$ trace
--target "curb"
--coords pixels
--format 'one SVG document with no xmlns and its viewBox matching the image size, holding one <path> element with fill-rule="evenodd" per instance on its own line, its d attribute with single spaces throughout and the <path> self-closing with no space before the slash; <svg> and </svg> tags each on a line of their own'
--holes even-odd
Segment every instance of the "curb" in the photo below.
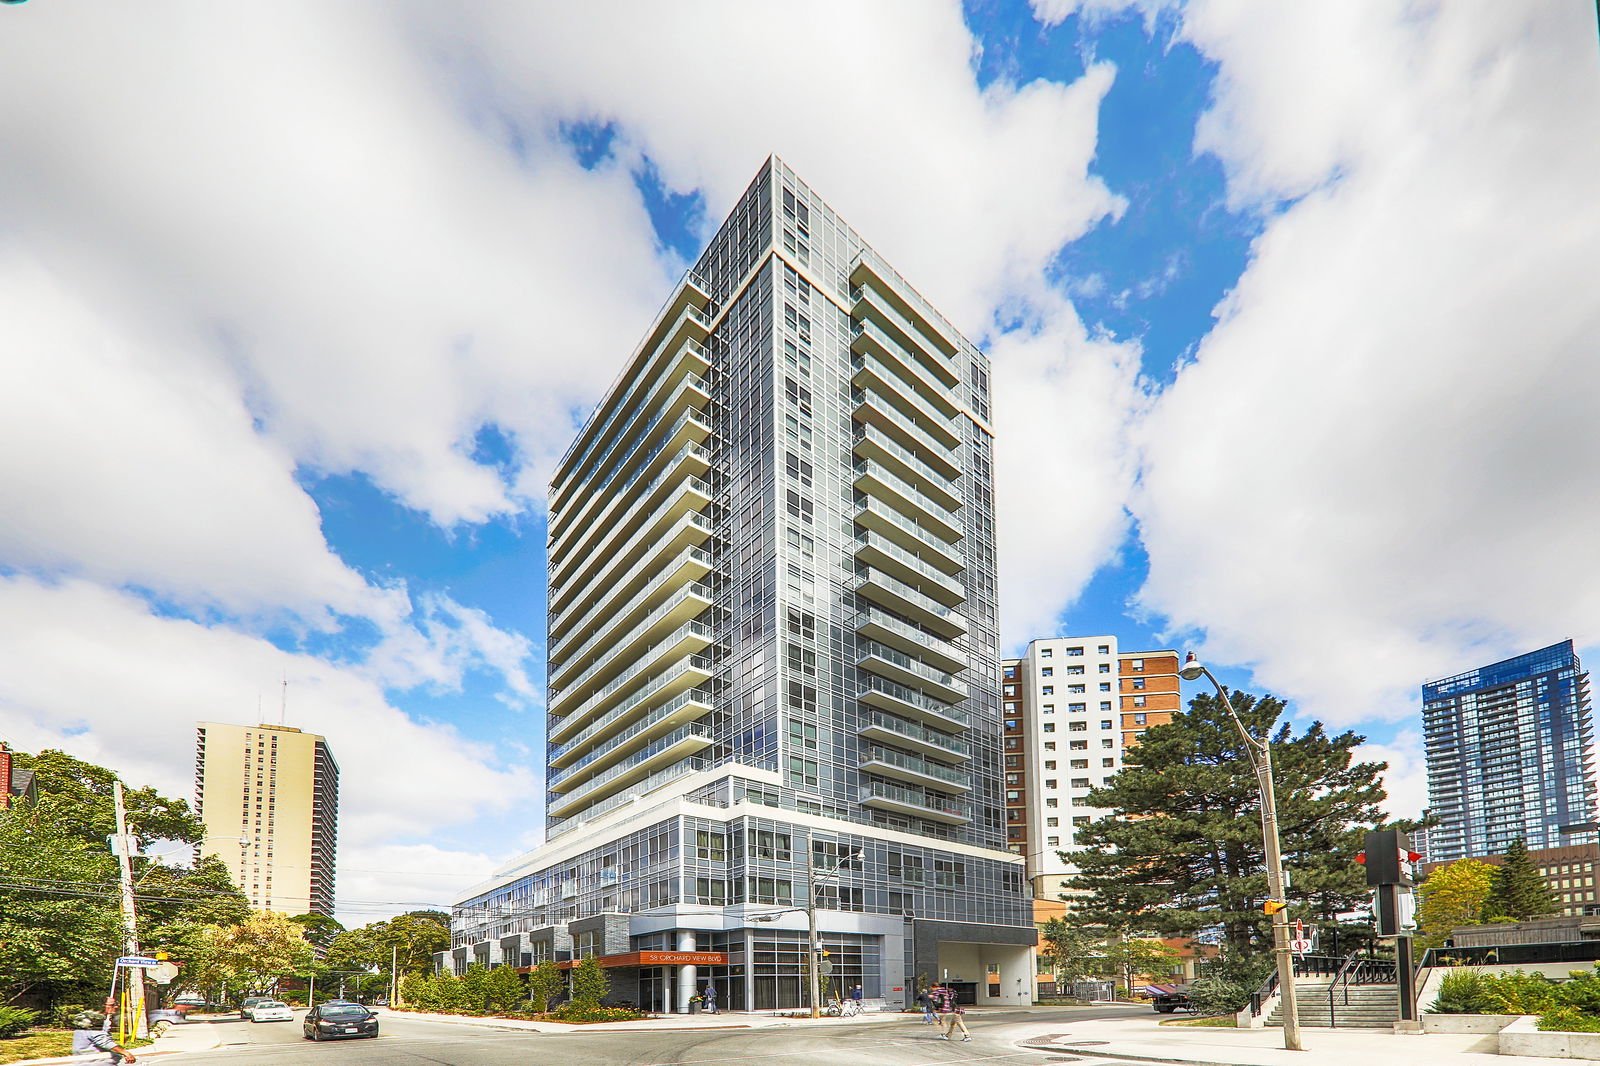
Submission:
<svg viewBox="0 0 1600 1066">
<path fill-rule="evenodd" d="M 1177 1064 L 1181 1066 L 1238 1066 L 1238 1064 L 1216 1060 L 1181 1058 L 1116 1051 L 1101 1050 L 1097 1047 L 1081 1047 L 1058 1044 L 1019 1044 L 1014 1045 L 1029 1051 L 1056 1054 L 1080 1054 L 1087 1058 L 1104 1058 L 1138 1062 Z"/>
</svg>

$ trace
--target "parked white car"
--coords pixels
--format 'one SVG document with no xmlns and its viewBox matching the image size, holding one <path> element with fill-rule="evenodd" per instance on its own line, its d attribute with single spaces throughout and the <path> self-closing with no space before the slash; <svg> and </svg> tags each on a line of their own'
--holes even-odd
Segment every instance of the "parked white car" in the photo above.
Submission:
<svg viewBox="0 0 1600 1066">
<path fill-rule="evenodd" d="M 286 1021 L 294 1021 L 294 1016 L 292 1010 L 287 1004 L 281 1002 L 269 1000 L 264 1000 L 248 1008 L 248 1017 L 253 1022 Z"/>
</svg>

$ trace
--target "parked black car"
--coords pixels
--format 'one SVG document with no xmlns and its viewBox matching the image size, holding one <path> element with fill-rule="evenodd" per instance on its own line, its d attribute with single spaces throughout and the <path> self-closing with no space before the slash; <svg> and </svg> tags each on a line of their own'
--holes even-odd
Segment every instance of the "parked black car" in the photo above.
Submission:
<svg viewBox="0 0 1600 1066">
<path fill-rule="evenodd" d="M 331 1039 L 374 1037 L 379 1036 L 379 1028 L 375 1012 L 358 1003 L 331 1000 L 308 1011 L 303 1022 L 303 1037 L 316 1041 Z"/>
</svg>

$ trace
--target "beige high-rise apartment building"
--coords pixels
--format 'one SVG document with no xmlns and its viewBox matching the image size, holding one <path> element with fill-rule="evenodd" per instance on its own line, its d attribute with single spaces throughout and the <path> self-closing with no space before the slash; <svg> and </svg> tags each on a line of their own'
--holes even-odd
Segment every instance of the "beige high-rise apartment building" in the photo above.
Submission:
<svg viewBox="0 0 1600 1066">
<path fill-rule="evenodd" d="M 264 724 L 248 726 L 203 722 L 197 724 L 196 775 L 196 808 L 206 831 L 199 850 L 222 859 L 254 908 L 295 915 L 305 913 L 333 915 L 338 801 L 338 766 L 325 739 L 289 726 Z"/>
</svg>

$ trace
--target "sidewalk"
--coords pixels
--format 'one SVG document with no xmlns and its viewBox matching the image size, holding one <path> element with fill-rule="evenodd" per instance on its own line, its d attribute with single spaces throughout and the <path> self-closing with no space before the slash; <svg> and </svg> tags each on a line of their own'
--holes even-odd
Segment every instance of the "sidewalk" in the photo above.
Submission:
<svg viewBox="0 0 1600 1066">
<path fill-rule="evenodd" d="M 170 1055 L 216 1049 L 221 1043 L 221 1033 L 213 1026 L 204 1022 L 191 1022 L 173 1026 L 153 1044 L 133 1050 L 136 1057 L 140 1062 Z M 21 1060 L 10 1066 L 41 1066 L 45 1064 L 83 1063 L 94 1057 L 105 1058 L 104 1052 L 98 1052 L 94 1056 L 87 1053 L 61 1057 Z"/>
<path fill-rule="evenodd" d="M 1402 1062 L 1409 1066 L 1572 1066 L 1574 1059 L 1500 1055 L 1494 1036 L 1442 1034 L 1399 1035 L 1379 1030 L 1302 1028 L 1303 1052 L 1283 1049 L 1281 1028 L 1251 1030 L 1160 1025 L 1155 1017 L 1139 1017 L 1075 1021 L 1063 1019 L 1052 1026 L 1038 1024 L 1037 1033 L 1017 1042 L 1019 1046 L 1096 1058 L 1216 1066 L 1345 1066 Z"/>
<path fill-rule="evenodd" d="M 918 1015 L 899 1012 L 876 1012 L 849 1017 L 797 1018 L 776 1016 L 770 1012 L 746 1012 L 722 1011 L 714 1014 L 658 1015 L 652 1019 L 575 1025 L 567 1023 L 401 1011 L 383 1011 L 379 1017 L 410 1018 L 424 1021 L 543 1033 L 630 1032 L 657 1032 L 773 1028 L 777 1027 L 872 1024 L 913 1019 Z"/>
</svg>

